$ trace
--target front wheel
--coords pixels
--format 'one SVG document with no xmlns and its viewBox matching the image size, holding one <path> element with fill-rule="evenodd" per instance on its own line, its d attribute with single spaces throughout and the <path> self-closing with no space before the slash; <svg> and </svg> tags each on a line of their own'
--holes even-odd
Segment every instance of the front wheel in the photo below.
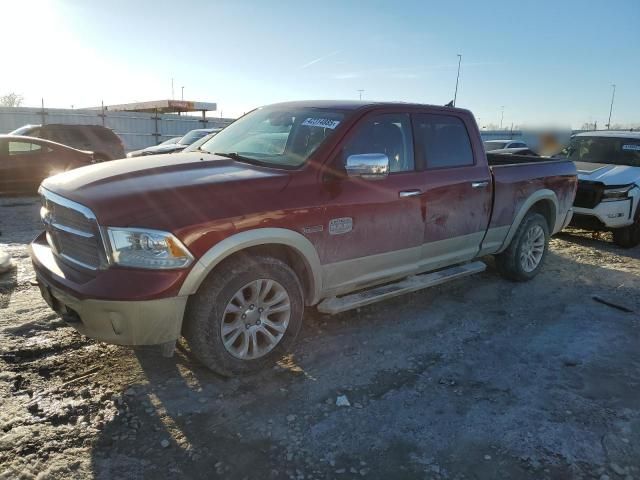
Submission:
<svg viewBox="0 0 640 480">
<path fill-rule="evenodd" d="M 495 257 L 497 270 L 506 278 L 513 281 L 528 281 L 537 275 L 542 266 L 548 252 L 549 234 L 549 229 L 545 218 L 540 214 L 531 212 L 526 215 L 515 234 L 506 250 Z"/>
<path fill-rule="evenodd" d="M 266 256 L 256 256 L 231 258 L 214 270 L 189 301 L 185 315 L 184 334 L 194 355 L 209 369 L 226 376 L 254 372 L 272 364 L 286 353 L 294 343 L 301 327 L 304 307 L 302 288 L 296 275 L 287 264 L 278 259 Z"/>
<path fill-rule="evenodd" d="M 624 228 L 617 229 L 613 230 L 613 240 L 615 244 L 621 247 L 626 248 L 631 248 L 636 246 L 640 244 L 640 217 L 639 215 L 635 222 L 631 225 Z"/>
</svg>

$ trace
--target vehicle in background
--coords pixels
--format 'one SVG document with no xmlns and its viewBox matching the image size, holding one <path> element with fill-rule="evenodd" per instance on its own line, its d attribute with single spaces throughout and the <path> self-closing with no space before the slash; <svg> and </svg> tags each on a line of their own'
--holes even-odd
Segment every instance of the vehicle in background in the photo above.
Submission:
<svg viewBox="0 0 640 480">
<path fill-rule="evenodd" d="M 183 150 L 183 153 L 186 152 L 198 151 L 202 145 L 208 141 L 220 132 L 223 129 L 215 129 L 215 131 L 205 136 L 193 143 Z"/>
<path fill-rule="evenodd" d="M 563 151 L 563 155 L 575 162 L 579 176 L 578 188 L 574 204 L 574 214 L 572 226 L 597 231 L 612 231 L 613 241 L 621 247 L 629 248 L 640 245 L 640 132 L 616 131 L 594 131 L 581 133 L 572 136 L 569 146 Z"/>
<path fill-rule="evenodd" d="M 178 137 L 176 142 L 168 143 L 166 141 L 158 145 L 152 146 L 140 150 L 129 152 L 126 157 L 128 158 L 151 155 L 174 153 L 180 152 L 195 142 L 212 133 L 221 131 L 221 128 L 213 128 L 209 129 L 195 129 L 190 131 L 182 137 Z"/>
<path fill-rule="evenodd" d="M 174 144 L 178 142 L 182 137 L 183 136 L 176 136 L 178 137 L 173 137 L 165 140 L 158 145 L 165 145 Z"/>
<path fill-rule="evenodd" d="M 48 140 L 82 150 L 89 150 L 93 152 L 95 162 L 99 162 L 117 159 L 124 158 L 125 152 L 123 143 L 119 136 L 110 129 L 100 125 L 87 125 L 47 124 L 45 125 L 27 125 L 19 128 L 10 133 L 10 135 L 19 135 L 40 138 Z"/>
<path fill-rule="evenodd" d="M 0 194 L 35 194 L 41 182 L 49 176 L 75 168 L 93 163 L 93 152 L 82 151 L 57 143 L 37 138 L 12 135 L 0 135 Z"/>
<path fill-rule="evenodd" d="M 503 149 L 489 150 L 491 153 L 504 154 L 516 155 L 531 156 L 539 157 L 540 155 L 529 147 L 516 147 L 514 148 L 507 148 Z"/>
<path fill-rule="evenodd" d="M 462 109 L 402 103 L 316 101 L 278 104 L 259 108 L 238 119 L 201 146 L 197 152 L 145 157 L 95 166 L 45 180 L 41 189 L 45 230 L 31 245 L 31 254 L 41 293 L 50 306 L 81 333 L 106 342 L 134 345 L 162 344 L 167 355 L 183 333 L 194 354 L 208 367 L 226 376 L 250 372 L 271 364 L 290 349 L 302 325 L 304 306 L 316 306 L 321 312 L 334 314 L 485 270 L 481 257 L 495 255 L 497 270 L 511 281 L 530 281 L 541 269 L 547 253 L 549 237 L 568 224 L 576 186 L 576 166 L 569 160 L 540 160 L 514 155 L 486 154 L 473 114 Z"/>
<path fill-rule="evenodd" d="M 529 146 L 525 143 L 518 140 L 488 140 L 484 141 L 485 151 L 490 151 L 502 149 L 521 148 L 525 148 Z"/>
</svg>

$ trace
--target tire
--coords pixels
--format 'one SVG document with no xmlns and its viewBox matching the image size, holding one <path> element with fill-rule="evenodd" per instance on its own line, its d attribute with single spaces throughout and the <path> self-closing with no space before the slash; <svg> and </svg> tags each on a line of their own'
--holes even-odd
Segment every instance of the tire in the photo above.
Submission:
<svg viewBox="0 0 640 480">
<path fill-rule="evenodd" d="M 631 248 L 640 245 L 640 216 L 636 219 L 635 223 L 627 227 L 613 230 L 613 242 L 617 245 L 623 248 Z"/>
<path fill-rule="evenodd" d="M 538 274 L 547 255 L 549 240 L 549 229 L 545 218 L 541 214 L 530 212 L 524 218 L 506 250 L 495 256 L 496 266 L 500 274 L 511 281 L 521 282 L 530 280 Z M 526 255 L 528 250 L 531 255 Z"/>
<path fill-rule="evenodd" d="M 299 280 L 291 268 L 281 260 L 269 256 L 255 255 L 250 257 L 236 257 L 227 260 L 215 268 L 188 302 L 185 315 L 184 335 L 194 355 L 208 368 L 224 376 L 232 376 L 255 372 L 273 364 L 292 347 L 301 328 L 304 308 L 303 291 Z M 289 309 L 287 314 L 286 307 L 288 302 Z M 265 331 L 271 335 L 271 340 Z"/>
</svg>

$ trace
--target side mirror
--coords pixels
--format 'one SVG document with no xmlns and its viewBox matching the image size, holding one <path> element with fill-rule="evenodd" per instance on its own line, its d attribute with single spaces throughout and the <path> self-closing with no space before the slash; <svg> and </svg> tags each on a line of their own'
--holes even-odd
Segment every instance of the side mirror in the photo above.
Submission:
<svg viewBox="0 0 640 480">
<path fill-rule="evenodd" d="M 389 173 L 389 160 L 386 154 L 373 153 L 371 154 L 357 154 L 351 155 L 347 158 L 345 167 L 349 177 L 359 177 L 368 180 L 377 180 L 386 178 Z"/>
</svg>

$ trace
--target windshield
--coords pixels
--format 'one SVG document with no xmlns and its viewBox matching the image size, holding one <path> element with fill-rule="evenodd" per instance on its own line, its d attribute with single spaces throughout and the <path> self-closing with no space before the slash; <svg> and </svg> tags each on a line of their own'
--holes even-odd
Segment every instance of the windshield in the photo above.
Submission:
<svg viewBox="0 0 640 480">
<path fill-rule="evenodd" d="M 211 132 L 208 130 L 192 130 L 182 137 L 177 143 L 181 145 L 190 145 L 199 139 L 205 136 Z"/>
<path fill-rule="evenodd" d="M 309 157 L 325 140 L 331 136 L 344 118 L 344 113 L 330 110 L 305 108 L 290 108 L 274 106 L 257 109 L 228 126 L 210 140 L 203 144 L 201 149 L 211 153 L 236 154 L 249 161 L 284 167 L 297 167 L 303 164 Z"/>
<path fill-rule="evenodd" d="M 508 143 L 509 142 L 499 141 L 486 141 L 485 144 L 485 150 L 488 151 L 496 150 L 505 148 Z"/>
<path fill-rule="evenodd" d="M 180 137 L 175 137 L 168 139 L 160 143 L 159 145 L 163 145 L 176 144 L 182 138 Z"/>
<path fill-rule="evenodd" d="M 625 138 L 619 137 L 579 136 L 581 137 L 573 137 L 567 151 L 567 155 L 571 160 L 576 161 L 640 167 L 640 139 Z"/>
</svg>

